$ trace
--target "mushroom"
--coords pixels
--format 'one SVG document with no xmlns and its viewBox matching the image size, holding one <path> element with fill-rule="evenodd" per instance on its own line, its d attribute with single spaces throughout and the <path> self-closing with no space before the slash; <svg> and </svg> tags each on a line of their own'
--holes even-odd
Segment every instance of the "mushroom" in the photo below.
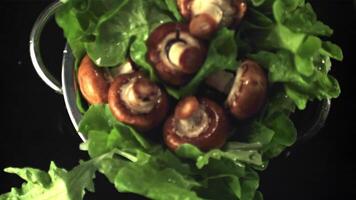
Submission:
<svg viewBox="0 0 356 200">
<path fill-rule="evenodd" d="M 192 34 L 197 37 L 202 38 L 208 38 L 217 30 L 219 26 L 230 26 L 237 25 L 242 19 L 246 12 L 247 8 L 247 3 L 243 0 L 177 0 L 178 6 L 181 13 L 183 17 L 190 21 L 189 29 Z"/>
<path fill-rule="evenodd" d="M 117 74 L 129 73 L 133 71 L 133 67 L 131 62 L 129 61 L 118 67 L 110 68 L 100 68 L 95 65 L 88 55 L 85 55 L 81 62 L 79 66 L 77 77 L 80 90 L 82 94 L 89 104 L 100 104 L 107 103 L 108 99 L 108 91 L 110 84 L 115 76 L 119 75 Z"/>
<path fill-rule="evenodd" d="M 219 148 L 223 146 L 227 138 L 230 131 L 230 125 L 228 117 L 221 106 L 211 100 L 204 98 L 197 98 L 193 96 L 183 98 L 177 105 L 174 114 L 169 117 L 165 123 L 164 128 L 164 141 L 169 148 L 174 151 L 181 145 L 185 143 L 193 144 L 202 150 L 207 150 L 215 148 Z"/>
<path fill-rule="evenodd" d="M 203 64 L 207 53 L 206 46 L 200 41 L 192 36 L 189 32 L 188 26 L 183 24 L 175 23 L 167 23 L 160 26 L 153 31 L 150 36 L 147 43 L 148 49 L 148 59 L 154 67 L 161 79 L 167 83 L 176 86 L 182 85 L 189 81 L 193 74 L 196 73 Z"/>
<path fill-rule="evenodd" d="M 168 103 L 168 97 L 164 91 L 154 83 L 147 78 L 140 72 L 136 72 L 128 74 L 123 74 L 116 77 L 109 88 L 108 99 L 109 106 L 113 114 L 117 120 L 135 127 L 140 130 L 145 131 L 150 130 L 162 122 L 169 108 Z"/>
<path fill-rule="evenodd" d="M 259 112 L 266 100 L 268 83 L 267 76 L 263 69 L 255 62 L 251 60 L 247 60 L 242 62 L 238 69 L 236 74 L 235 79 L 231 78 L 231 73 L 225 72 L 222 71 L 211 76 L 206 80 L 206 83 L 211 86 L 224 93 L 228 93 L 227 99 L 225 103 L 228 108 L 233 115 L 237 118 L 242 120 L 250 117 Z M 231 88 L 228 91 L 227 88 Z M 220 84 L 225 83 L 226 85 Z"/>
</svg>

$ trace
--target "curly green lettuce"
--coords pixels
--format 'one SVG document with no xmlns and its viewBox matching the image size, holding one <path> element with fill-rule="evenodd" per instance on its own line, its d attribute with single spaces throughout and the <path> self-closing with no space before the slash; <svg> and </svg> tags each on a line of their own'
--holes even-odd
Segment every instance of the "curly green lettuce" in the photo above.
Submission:
<svg viewBox="0 0 356 200">
<path fill-rule="evenodd" d="M 188 84 L 179 88 L 166 87 L 169 94 L 177 99 L 204 89 L 203 80 L 209 75 L 220 70 L 235 71 L 240 61 L 246 58 L 255 60 L 268 71 L 269 89 L 268 100 L 264 109 L 256 116 L 242 125 L 235 127 L 235 132 L 223 148 L 203 152 L 194 146 L 187 144 L 182 145 L 176 152 L 171 152 L 159 143 L 145 137 L 131 127 L 117 121 L 111 113 L 108 105 L 100 105 L 92 106 L 86 111 L 80 124 L 80 130 L 88 140 L 79 147 L 90 155 L 90 160 L 81 163 L 70 171 L 58 168 L 52 163 L 48 173 L 30 168 L 7 168 L 7 172 L 17 174 L 28 182 L 21 187 L 0 196 L 0 200 L 62 199 L 67 200 L 79 200 L 83 198 L 86 191 L 93 191 L 93 179 L 96 172 L 103 173 L 119 192 L 135 193 L 151 199 L 163 200 L 182 199 L 192 200 L 199 199 L 218 199 L 261 200 L 264 196 L 258 191 L 259 185 L 258 171 L 264 170 L 271 159 L 281 154 L 285 148 L 292 146 L 297 139 L 297 131 L 290 116 L 297 108 L 301 110 L 305 109 L 308 101 L 336 98 L 340 93 L 340 87 L 336 79 L 329 74 L 331 67 L 331 59 L 342 60 L 343 56 L 341 49 L 326 39 L 334 33 L 331 28 L 319 21 L 311 5 L 304 0 L 248 0 L 248 12 L 237 30 L 222 28 L 215 34 L 210 42 L 207 59 L 201 68 Z M 86 52 L 99 67 L 112 67 L 124 62 L 129 55 L 153 80 L 159 81 L 152 67 L 146 60 L 147 48 L 145 41 L 152 30 L 162 23 L 183 20 L 178 11 L 175 0 L 66 0 L 63 7 L 57 12 L 56 21 L 63 30 L 77 63 Z"/>
</svg>

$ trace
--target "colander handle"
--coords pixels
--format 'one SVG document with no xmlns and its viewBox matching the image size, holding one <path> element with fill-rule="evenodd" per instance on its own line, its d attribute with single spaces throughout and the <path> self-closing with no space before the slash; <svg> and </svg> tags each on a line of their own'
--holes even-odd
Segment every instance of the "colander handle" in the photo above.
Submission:
<svg viewBox="0 0 356 200">
<path fill-rule="evenodd" d="M 56 92 L 60 94 L 63 94 L 62 87 L 61 83 L 50 73 L 45 65 L 44 65 L 40 50 L 40 38 L 44 27 L 47 23 L 53 16 L 58 9 L 59 8 L 64 4 L 60 2 L 55 2 L 51 4 L 43 11 L 42 11 L 35 22 L 30 35 L 30 45 L 29 43 L 30 56 L 34 67 L 37 73 L 44 82 L 51 88 Z"/>
<path fill-rule="evenodd" d="M 322 100 L 318 106 L 318 111 L 316 112 L 316 116 L 314 120 L 313 121 L 312 125 L 305 130 L 299 138 L 298 136 L 298 142 L 302 142 L 307 141 L 311 139 L 317 135 L 324 126 L 330 111 L 331 104 L 331 100 L 329 99 L 324 99 L 326 100 Z"/>
</svg>

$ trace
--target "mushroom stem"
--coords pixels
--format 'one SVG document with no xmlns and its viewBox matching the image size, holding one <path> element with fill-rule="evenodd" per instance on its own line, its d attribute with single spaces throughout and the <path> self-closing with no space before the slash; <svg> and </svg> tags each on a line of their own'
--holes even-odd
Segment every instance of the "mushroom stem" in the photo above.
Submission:
<svg viewBox="0 0 356 200">
<path fill-rule="evenodd" d="M 195 36 L 202 38 L 209 38 L 213 32 L 215 32 L 221 22 L 223 18 L 224 14 L 223 10 L 216 4 L 209 2 L 195 0 L 192 7 L 195 16 L 192 19 L 189 25 L 190 32 Z"/>
<path fill-rule="evenodd" d="M 206 128 L 208 127 L 209 123 L 208 115 L 204 109 L 200 104 L 196 97 L 192 96 L 188 97 L 187 97 L 180 102 L 177 106 L 174 114 L 177 121 L 176 127 L 177 131 L 177 134 L 182 137 L 184 137 L 193 138 L 198 136 L 203 133 Z"/>
<path fill-rule="evenodd" d="M 176 42 L 170 47 L 168 54 L 168 56 L 170 60 L 174 66 L 179 67 L 181 66 L 181 62 L 182 56 L 189 46 L 185 43 L 180 41 Z"/>
<path fill-rule="evenodd" d="M 134 79 L 129 82 L 121 87 L 122 92 L 121 93 L 121 97 L 123 101 L 124 101 L 126 105 L 133 113 L 138 114 L 145 114 L 151 112 L 154 107 L 157 100 L 160 96 L 159 89 L 152 83 L 147 83 L 149 82 L 141 79 L 139 80 Z"/>
<path fill-rule="evenodd" d="M 181 13 L 186 19 L 190 20 L 189 29 L 191 34 L 199 38 L 207 39 L 211 37 L 217 30 L 219 26 L 223 26 L 234 27 L 239 24 L 245 14 L 247 9 L 247 5 L 245 0 L 177 0 L 179 9 Z"/>
<path fill-rule="evenodd" d="M 148 41 L 148 59 L 154 67 L 161 79 L 166 82 L 172 85 L 179 86 L 184 84 L 192 78 L 192 74 L 196 73 L 203 64 L 204 63 L 207 51 L 206 46 L 204 42 L 196 38 L 189 32 L 189 28 L 186 24 L 174 23 L 166 23 L 155 29 L 151 34 Z"/>
<path fill-rule="evenodd" d="M 209 86 L 217 90 L 222 93 L 227 94 L 230 92 L 233 85 L 234 79 L 234 75 L 233 73 L 221 70 L 214 73 L 206 78 L 205 83 Z"/>
<path fill-rule="evenodd" d="M 200 109 L 192 115 L 192 116 L 187 119 L 179 119 L 177 125 L 177 134 L 182 137 L 186 137 L 191 138 L 197 137 L 204 132 L 204 130 L 208 127 L 209 121 L 207 113 L 202 108 L 198 108 Z"/>
<path fill-rule="evenodd" d="M 208 15 L 213 19 L 216 24 L 219 24 L 221 21 L 223 17 L 224 13 L 220 6 L 212 1 L 200 0 L 196 0 L 193 2 L 192 9 L 196 15 L 200 15 L 200 14 L 204 13 Z"/>
</svg>

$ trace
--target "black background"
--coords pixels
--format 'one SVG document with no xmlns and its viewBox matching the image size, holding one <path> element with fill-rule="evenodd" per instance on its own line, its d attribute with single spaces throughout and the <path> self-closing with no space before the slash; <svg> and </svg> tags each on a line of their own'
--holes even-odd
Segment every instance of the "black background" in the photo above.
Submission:
<svg viewBox="0 0 356 200">
<path fill-rule="evenodd" d="M 0 71 L 0 116 L 0 169 L 10 166 L 22 167 L 29 166 L 47 170 L 50 162 L 55 161 L 58 166 L 70 169 L 77 164 L 79 159 L 87 159 L 85 153 L 79 151 L 80 138 L 76 134 L 67 114 L 62 96 L 55 93 L 42 82 L 33 69 L 28 52 L 28 41 L 31 28 L 37 16 L 51 1 L 31 0 L 27 1 L 11 0 L 0 0 L 0 7 Z M 355 98 L 352 93 L 356 91 L 353 70 L 356 66 L 355 58 L 356 32 L 355 2 L 344 0 L 310 0 L 318 14 L 320 19 L 331 26 L 335 31 L 331 40 L 343 47 L 345 58 L 343 62 L 335 62 L 331 73 L 339 80 L 342 90 L 340 98 L 332 101 L 332 108 L 326 125 L 317 137 L 306 143 L 297 145 L 288 156 L 283 155 L 273 160 L 267 170 L 261 174 L 261 190 L 264 194 L 266 200 L 282 199 L 299 200 L 356 199 L 356 172 L 354 144 L 355 124 L 351 116 L 356 112 Z M 42 43 L 43 55 L 46 64 L 56 76 L 60 77 L 61 54 L 65 41 L 60 30 L 52 22 L 44 31 Z M 96 193 L 87 195 L 85 199 L 134 199 L 134 196 L 117 194 L 112 185 L 107 183 L 104 177 L 98 176 L 96 182 Z M 0 172 L 0 194 L 9 191 L 12 186 L 19 187 L 22 181 L 15 176 Z"/>
</svg>

